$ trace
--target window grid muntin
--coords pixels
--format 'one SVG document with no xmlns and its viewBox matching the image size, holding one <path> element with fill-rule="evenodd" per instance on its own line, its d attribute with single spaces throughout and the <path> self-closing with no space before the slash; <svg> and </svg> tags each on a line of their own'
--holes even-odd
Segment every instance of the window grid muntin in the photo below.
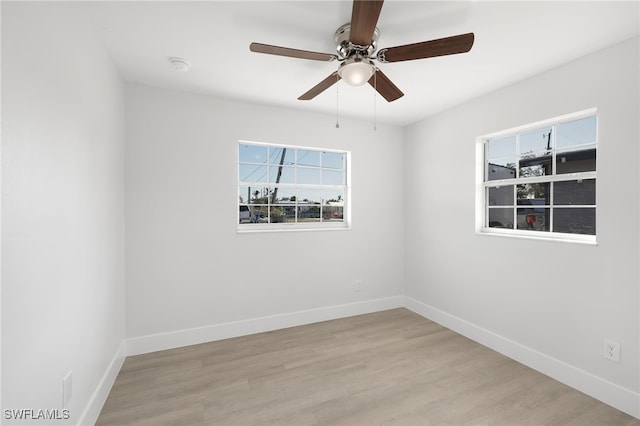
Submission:
<svg viewBox="0 0 640 426">
<path fill-rule="evenodd" d="M 239 141 L 238 146 L 238 202 L 240 206 L 244 204 L 261 210 L 266 209 L 268 213 L 266 224 L 268 228 L 277 230 L 277 225 L 312 225 L 312 228 L 321 228 L 331 225 L 339 225 L 342 229 L 348 227 L 348 196 L 349 192 L 348 181 L 348 151 L 268 144 L 256 142 Z M 293 162 L 289 151 L 285 155 L 285 159 L 282 166 L 292 168 L 294 172 L 293 183 L 275 183 L 276 177 L 270 175 L 280 167 L 282 148 L 293 151 Z M 267 171 L 266 181 L 244 180 L 240 173 L 241 167 L 248 165 L 253 165 L 259 167 L 265 167 Z M 264 161 L 241 161 L 241 151 L 243 146 L 262 147 L 267 148 L 267 154 Z M 273 222 L 271 215 L 274 207 L 292 207 L 294 212 L 293 221 Z M 288 189 L 296 195 L 295 202 L 273 202 L 272 195 L 276 187 L 280 190 Z M 298 183 L 299 176 L 298 169 L 315 170 L 319 172 L 319 183 Z M 298 194 L 303 190 L 320 190 L 319 204 L 310 204 L 299 201 Z M 342 172 L 342 184 L 323 184 L 323 174 L 324 170 L 335 177 L 336 172 Z M 300 220 L 304 207 L 311 208 L 318 207 L 317 220 L 308 221 Z M 255 188 L 268 191 L 260 198 L 265 198 L 266 202 L 254 203 L 251 192 L 247 196 L 248 188 Z M 240 222 L 239 228 L 248 229 L 260 228 L 258 223 L 246 225 Z M 303 160 L 310 154 L 316 154 L 309 163 L 298 164 L 298 160 Z M 325 154 L 327 158 L 327 166 L 322 165 Z M 330 200 L 336 200 L 339 204 L 329 205 Z M 245 196 L 249 197 L 247 202 L 243 201 Z M 336 218 L 332 212 L 339 213 Z M 331 217 L 325 218 L 327 212 Z"/>
<path fill-rule="evenodd" d="M 481 139 L 483 158 L 482 162 L 483 166 L 483 196 L 482 200 L 483 206 L 482 231 L 491 233 L 513 235 L 541 234 L 554 238 L 567 238 L 575 240 L 595 241 L 596 228 L 594 234 L 568 234 L 554 231 L 554 209 L 588 208 L 597 209 L 597 200 L 594 204 L 584 205 L 564 204 L 555 205 L 554 195 L 556 182 L 594 179 L 597 183 L 597 164 L 593 164 L 596 170 L 591 171 L 557 174 L 557 153 L 579 152 L 573 148 L 582 148 L 582 150 L 595 149 L 595 159 L 597 163 L 598 127 L 597 112 L 593 109 L 581 113 L 571 114 L 564 118 L 539 123 L 500 133 Z M 549 183 L 549 203 L 539 207 L 548 209 L 549 215 L 549 231 L 534 231 L 518 229 L 517 209 L 526 207 L 518 206 L 517 185 L 526 183 Z M 520 136 L 525 133 L 534 132 L 538 129 L 543 129 L 548 127 L 551 131 L 551 175 L 520 177 L 520 162 L 521 158 L 520 141 Z M 489 170 L 488 143 L 493 139 L 507 138 L 515 135 L 516 148 L 516 161 L 515 166 L 516 178 L 489 180 Z M 580 143 L 564 146 L 558 150 L 556 141 L 557 133 L 557 125 L 594 117 L 595 121 L 594 141 Z M 513 185 L 513 206 L 496 205 L 490 207 L 489 196 L 489 188 L 502 186 Z M 490 209 L 506 209 L 507 207 L 513 209 L 513 228 L 489 227 Z"/>
</svg>

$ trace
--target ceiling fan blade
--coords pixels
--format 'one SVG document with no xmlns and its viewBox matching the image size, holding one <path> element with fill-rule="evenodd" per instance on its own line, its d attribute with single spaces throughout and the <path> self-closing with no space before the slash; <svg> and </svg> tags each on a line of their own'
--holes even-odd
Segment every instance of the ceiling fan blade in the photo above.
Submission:
<svg viewBox="0 0 640 426">
<path fill-rule="evenodd" d="M 341 79 L 336 70 L 330 75 L 308 91 L 299 97 L 298 100 L 310 100 L 312 99 L 330 87 L 334 84 Z"/>
<path fill-rule="evenodd" d="M 468 52 L 474 44 L 474 33 L 468 33 L 429 41 L 382 49 L 378 53 L 377 57 L 379 61 L 384 63 L 391 62 L 395 62 L 420 59 L 448 55 Z"/>
<path fill-rule="evenodd" d="M 361 46 L 370 46 L 373 36 L 381 10 L 383 4 L 383 0 L 354 0 L 353 3 L 349 38 L 351 43 Z"/>
<path fill-rule="evenodd" d="M 337 59 L 337 55 L 332 54 L 322 53 L 276 46 L 253 42 L 250 45 L 250 50 L 253 52 L 269 54 L 289 57 L 322 61 L 331 61 Z"/>
<path fill-rule="evenodd" d="M 382 96 L 389 102 L 396 100 L 405 95 L 395 85 L 383 72 L 376 68 L 374 75 L 367 82 Z"/>
</svg>

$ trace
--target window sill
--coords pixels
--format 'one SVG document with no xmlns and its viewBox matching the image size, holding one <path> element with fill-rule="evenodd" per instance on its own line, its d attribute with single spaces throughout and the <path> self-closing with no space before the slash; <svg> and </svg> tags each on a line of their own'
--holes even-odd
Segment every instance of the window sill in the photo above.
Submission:
<svg viewBox="0 0 640 426">
<path fill-rule="evenodd" d="M 483 228 L 482 230 L 476 231 L 476 235 L 494 237 L 501 237 L 521 239 L 547 241 L 565 243 L 581 244 L 584 245 L 597 246 L 596 236 L 572 234 L 563 234 L 539 235 L 539 232 L 523 231 L 514 232 L 506 230 L 500 231 L 496 231 L 490 228 Z"/>
<path fill-rule="evenodd" d="M 266 224 L 242 224 L 237 227 L 237 233 L 241 234 L 246 233 L 262 233 L 293 232 L 324 231 L 341 231 L 350 230 L 352 226 L 345 224 L 333 224 L 329 223 L 327 224 L 318 224 L 310 225 L 290 224 L 288 225 L 284 224 L 280 225 Z"/>
</svg>

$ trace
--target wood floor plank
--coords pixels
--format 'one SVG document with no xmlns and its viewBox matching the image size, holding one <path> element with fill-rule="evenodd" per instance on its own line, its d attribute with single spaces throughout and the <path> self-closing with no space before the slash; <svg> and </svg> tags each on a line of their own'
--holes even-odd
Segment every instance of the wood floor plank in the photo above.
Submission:
<svg viewBox="0 0 640 426">
<path fill-rule="evenodd" d="M 130 357 L 125 362 L 97 422 L 97 426 L 158 425 L 236 426 L 373 425 L 518 425 L 583 425 L 640 426 L 640 421 L 407 310 L 395 309 L 386 311 Z"/>
</svg>

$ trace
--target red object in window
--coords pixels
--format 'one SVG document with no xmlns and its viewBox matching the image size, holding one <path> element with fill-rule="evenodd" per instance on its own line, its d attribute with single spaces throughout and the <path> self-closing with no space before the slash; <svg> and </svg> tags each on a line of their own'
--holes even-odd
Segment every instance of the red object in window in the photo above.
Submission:
<svg viewBox="0 0 640 426">
<path fill-rule="evenodd" d="M 529 228 L 533 228 L 535 223 L 536 219 L 535 215 L 526 215 L 525 220 L 526 218 L 526 222 Z"/>
</svg>

